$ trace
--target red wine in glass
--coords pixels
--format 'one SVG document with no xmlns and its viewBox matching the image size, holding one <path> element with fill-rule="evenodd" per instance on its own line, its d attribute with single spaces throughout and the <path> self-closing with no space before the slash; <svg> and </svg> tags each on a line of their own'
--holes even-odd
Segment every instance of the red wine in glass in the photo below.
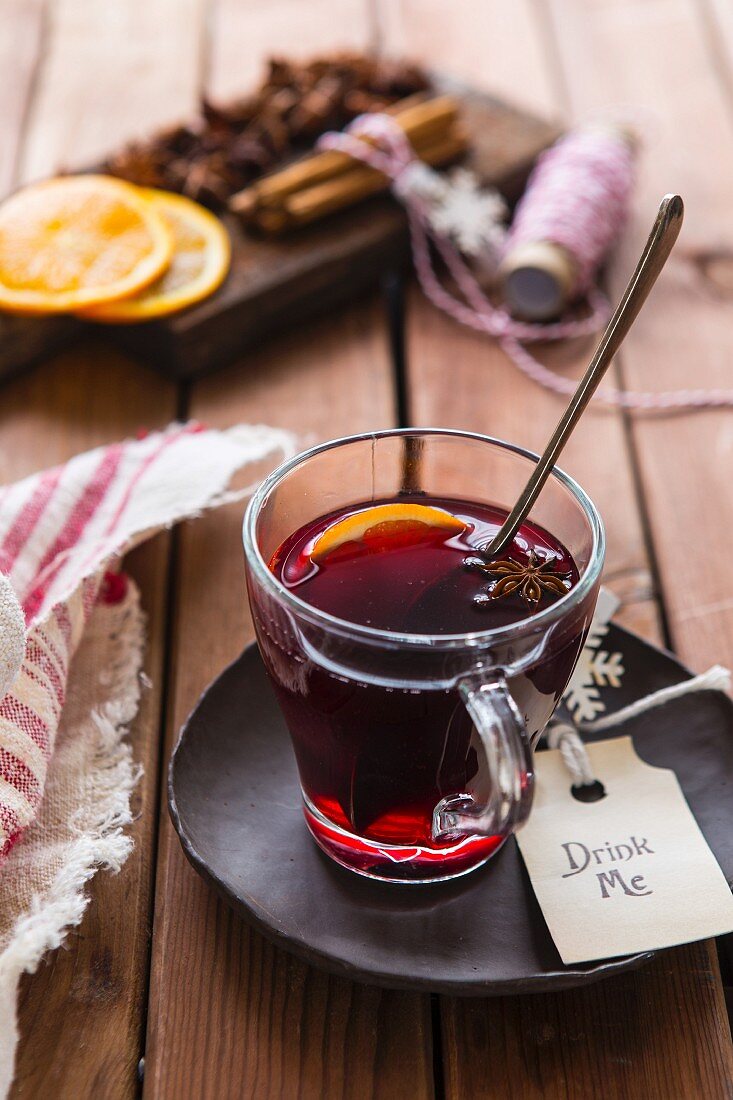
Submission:
<svg viewBox="0 0 733 1100">
<path fill-rule="evenodd" d="M 397 683 L 348 675 L 289 643 L 285 653 L 276 632 L 264 630 L 265 615 L 257 615 L 260 646 L 293 739 L 305 801 L 307 823 L 319 843 L 336 859 L 361 872 L 383 878 L 428 880 L 462 873 L 488 857 L 504 838 L 475 836 L 436 842 L 433 838 L 433 810 L 443 798 L 469 790 L 481 791 L 488 784 L 483 754 L 470 718 L 455 688 L 412 687 L 409 653 Z M 500 563 L 481 555 L 507 516 L 506 510 L 489 504 L 419 495 L 363 503 L 322 516 L 292 533 L 275 552 L 269 566 L 280 582 L 309 605 L 342 620 L 399 635 L 460 635 L 516 625 L 553 605 L 578 583 L 578 570 L 569 552 L 549 531 L 526 521 Z M 568 681 L 584 639 L 588 619 L 580 619 L 575 630 L 559 632 L 556 645 L 550 637 L 539 662 L 509 683 L 531 739 L 543 729 Z M 356 534 L 319 553 L 319 539 L 344 521 L 381 505 L 409 503 L 440 510 L 450 517 L 448 526 L 411 520 L 353 524 Z M 296 677 L 281 674 L 288 662 L 300 671 Z"/>
</svg>

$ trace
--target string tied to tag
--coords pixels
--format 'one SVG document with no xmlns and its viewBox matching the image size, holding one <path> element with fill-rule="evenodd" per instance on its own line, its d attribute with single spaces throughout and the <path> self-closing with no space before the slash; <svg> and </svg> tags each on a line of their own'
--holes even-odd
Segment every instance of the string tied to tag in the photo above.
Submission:
<svg viewBox="0 0 733 1100">
<path fill-rule="evenodd" d="M 676 699 L 695 692 L 706 690 L 729 691 L 731 686 L 731 672 L 723 666 L 715 665 L 702 674 L 654 692 L 615 712 L 590 722 L 580 723 L 580 729 L 589 732 L 602 732 L 616 727 L 631 719 Z"/>
<path fill-rule="evenodd" d="M 619 727 L 630 720 L 679 698 L 704 690 L 727 692 L 731 689 L 731 671 L 722 666 L 716 664 L 702 674 L 651 693 L 621 709 L 600 719 L 589 722 L 579 723 L 577 727 L 561 720 L 554 721 L 544 733 L 549 749 L 559 749 L 574 786 L 588 786 L 598 781 L 598 777 L 594 776 L 587 751 L 580 732 L 601 732 Z"/>
<path fill-rule="evenodd" d="M 547 748 L 560 750 L 564 762 L 572 778 L 574 786 L 589 786 L 596 781 L 585 746 L 576 728 L 568 723 L 558 721 L 550 726 L 546 732 Z"/>
</svg>

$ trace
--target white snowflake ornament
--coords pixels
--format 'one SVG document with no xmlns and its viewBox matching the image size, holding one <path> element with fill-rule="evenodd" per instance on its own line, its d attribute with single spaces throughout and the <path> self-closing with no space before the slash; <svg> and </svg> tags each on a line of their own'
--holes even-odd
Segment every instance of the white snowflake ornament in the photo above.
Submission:
<svg viewBox="0 0 733 1100">
<path fill-rule="evenodd" d="M 475 256 L 486 251 L 498 252 L 505 238 L 504 224 L 507 213 L 506 204 L 495 189 L 481 189 L 475 174 L 465 169 L 459 168 L 450 173 L 446 181 L 447 185 L 443 196 L 428 214 L 429 222 L 435 231 L 449 237 L 464 254 Z"/>
<path fill-rule="evenodd" d="M 506 236 L 505 223 L 508 207 L 495 189 L 481 188 L 475 175 L 466 169 L 458 168 L 448 175 L 440 174 L 422 162 L 416 161 L 403 172 L 396 187 L 397 193 L 402 197 L 416 198 L 422 201 L 425 216 L 431 228 L 436 232 L 451 239 L 464 254 L 474 257 L 488 253 L 495 255 L 500 249 Z"/>
<path fill-rule="evenodd" d="M 606 709 L 599 692 L 600 687 L 620 687 L 624 671 L 622 654 L 618 652 L 611 653 L 599 647 L 608 632 L 610 619 L 618 605 L 618 599 L 605 589 L 601 589 L 595 613 L 585 644 L 570 682 L 564 696 L 564 702 L 576 723 L 591 722 Z"/>
</svg>

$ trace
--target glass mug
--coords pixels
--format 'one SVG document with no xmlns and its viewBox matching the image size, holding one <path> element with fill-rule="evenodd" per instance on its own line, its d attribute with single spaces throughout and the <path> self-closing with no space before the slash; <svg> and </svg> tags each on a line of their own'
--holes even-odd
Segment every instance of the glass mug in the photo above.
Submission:
<svg viewBox="0 0 733 1100">
<path fill-rule="evenodd" d="M 364 876 L 399 882 L 430 882 L 460 876 L 484 863 L 528 817 L 533 795 L 532 751 L 565 690 L 585 640 L 595 606 L 604 554 L 602 522 L 591 500 L 569 476 L 555 468 L 532 512 L 532 518 L 563 543 L 573 556 L 580 575 L 579 583 L 558 601 L 512 625 L 464 634 L 402 634 L 341 620 L 306 603 L 275 576 L 267 564 L 288 535 L 328 512 L 406 492 L 512 506 L 538 458 L 530 452 L 490 437 L 440 429 L 404 429 L 343 438 L 318 446 L 285 462 L 260 485 L 246 510 L 243 531 L 248 592 L 260 651 L 288 727 L 296 755 L 307 825 L 320 847 L 337 862 Z"/>
</svg>

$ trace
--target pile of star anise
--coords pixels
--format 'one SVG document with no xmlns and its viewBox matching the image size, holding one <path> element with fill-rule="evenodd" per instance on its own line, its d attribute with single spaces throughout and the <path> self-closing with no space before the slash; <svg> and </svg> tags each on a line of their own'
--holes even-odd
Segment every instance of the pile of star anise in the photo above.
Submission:
<svg viewBox="0 0 733 1100">
<path fill-rule="evenodd" d="M 159 187 L 180 192 L 216 209 L 223 207 L 228 198 L 267 172 L 311 148 L 317 136 L 330 129 L 340 129 L 362 112 L 379 110 L 430 85 L 425 72 L 414 64 L 356 54 L 335 54 L 300 63 L 274 58 L 269 61 L 267 77 L 255 94 L 223 107 L 204 101 L 200 118 L 193 123 L 176 126 L 153 135 L 150 139 L 131 143 L 107 160 L 106 169 L 113 174 L 145 186 Z"/>
</svg>

